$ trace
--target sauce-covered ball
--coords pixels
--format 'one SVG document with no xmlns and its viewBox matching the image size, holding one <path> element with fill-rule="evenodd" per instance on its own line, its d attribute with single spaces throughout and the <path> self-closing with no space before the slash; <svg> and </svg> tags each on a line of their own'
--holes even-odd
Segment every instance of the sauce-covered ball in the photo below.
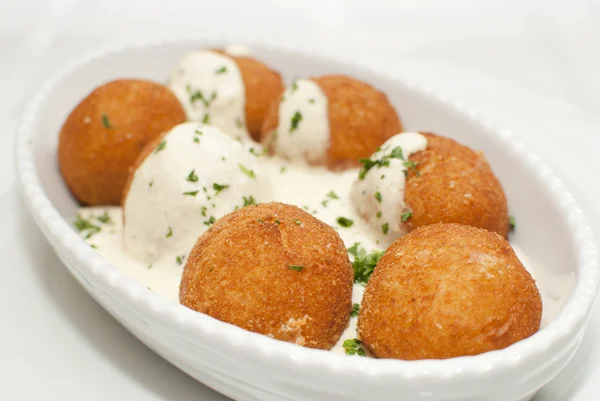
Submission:
<svg viewBox="0 0 600 401">
<path fill-rule="evenodd" d="M 256 151 L 224 134 L 219 128 L 195 122 L 188 122 L 177 126 L 163 136 L 158 138 L 146 148 L 131 173 L 123 198 L 124 222 L 124 242 L 127 253 L 142 262 L 151 263 L 166 252 L 173 252 L 185 256 L 193 246 L 197 238 L 219 218 L 243 206 L 269 200 L 272 196 L 269 180 L 259 163 Z"/>
<path fill-rule="evenodd" d="M 171 75 L 169 86 L 181 101 L 190 120 L 199 121 L 217 126 L 230 136 L 241 139 L 251 137 L 257 140 L 267 109 L 280 95 L 285 88 L 280 75 L 261 62 L 251 57 L 245 48 L 232 46 L 223 50 L 195 50 L 184 55 Z"/>
<path fill-rule="evenodd" d="M 164 86 L 153 82 L 138 80 L 117 80 L 105 84 L 97 88 L 78 104 L 68 117 L 60 132 L 58 148 L 58 158 L 60 170 L 69 189 L 78 201 L 86 205 L 119 205 L 130 168 L 146 145 L 157 136 L 186 120 L 185 112 L 172 92 Z"/>
<path fill-rule="evenodd" d="M 470 226 L 454 224 L 436 224 L 419 228 L 393 243 L 384 254 L 367 284 L 358 317 L 359 338 L 375 357 L 410 360 L 423 359 L 440 359 L 477 354 L 504 348 L 537 332 L 540 326 L 542 311 L 541 297 L 534 280 L 521 263 L 507 241 L 497 234 Z"/>
<path fill-rule="evenodd" d="M 401 133 L 389 139 L 368 159 L 362 159 L 363 166 L 352 186 L 352 200 L 358 213 L 382 236 L 384 242 L 390 243 L 401 236 L 421 226 L 438 223 L 460 223 L 486 229 L 507 237 L 509 221 L 507 201 L 502 187 L 482 153 L 475 152 L 451 139 L 428 133 Z"/>
<path fill-rule="evenodd" d="M 186 263 L 180 287 L 180 302 L 187 307 L 240 327 L 281 340 L 312 348 L 329 349 L 333 347 L 348 324 L 351 310 L 353 271 L 344 245 L 338 234 L 330 227 L 297 207 L 278 203 L 267 203 L 242 208 L 220 219 L 198 239 Z"/>
<path fill-rule="evenodd" d="M 388 138 L 403 130 L 397 114 L 385 95 L 366 83 L 346 76 L 329 75 L 316 78 L 296 80 L 270 108 L 265 118 L 261 133 L 261 141 L 267 145 L 272 152 L 290 160 L 303 162 L 314 165 L 324 165 L 334 171 L 358 165 L 358 159 L 368 157 Z"/>
</svg>

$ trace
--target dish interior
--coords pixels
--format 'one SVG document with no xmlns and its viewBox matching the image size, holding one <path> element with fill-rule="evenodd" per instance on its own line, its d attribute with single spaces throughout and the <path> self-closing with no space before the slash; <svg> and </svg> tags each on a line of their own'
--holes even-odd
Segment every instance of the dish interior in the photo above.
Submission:
<svg viewBox="0 0 600 401">
<path fill-rule="evenodd" d="M 546 323 L 554 317 L 569 298 L 576 284 L 576 257 L 574 240 L 570 236 L 568 220 L 540 177 L 529 168 L 526 158 L 518 155 L 518 144 L 513 144 L 515 149 L 508 149 L 502 140 L 465 113 L 461 115 L 445 103 L 436 101 L 390 78 L 347 65 L 306 55 L 253 47 L 253 55 L 282 73 L 287 84 L 296 77 L 315 76 L 329 74 L 346 74 L 363 80 L 385 92 L 403 120 L 405 131 L 429 131 L 453 138 L 474 149 L 483 151 L 504 188 L 509 202 L 510 214 L 515 216 L 517 228 L 510 238 L 534 263 L 533 273 L 541 292 L 545 295 Z M 79 205 L 70 194 L 61 177 L 56 159 L 58 136 L 63 121 L 76 104 L 98 85 L 117 78 L 142 78 L 164 83 L 176 61 L 191 49 L 205 47 L 219 47 L 213 43 L 181 42 L 161 47 L 136 48 L 114 54 L 110 57 L 97 58 L 71 72 L 68 81 L 60 80 L 40 106 L 40 114 L 33 128 L 33 146 L 38 173 L 47 195 L 64 219 L 70 224 Z"/>
</svg>

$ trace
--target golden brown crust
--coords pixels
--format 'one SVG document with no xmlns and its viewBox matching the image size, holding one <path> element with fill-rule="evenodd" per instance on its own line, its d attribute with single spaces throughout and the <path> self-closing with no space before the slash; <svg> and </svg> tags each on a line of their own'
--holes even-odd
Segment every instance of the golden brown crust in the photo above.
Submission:
<svg viewBox="0 0 600 401">
<path fill-rule="evenodd" d="M 334 346 L 348 323 L 351 307 L 353 272 L 344 244 L 337 233 L 330 227 L 297 207 L 277 202 L 242 208 L 220 219 L 199 238 L 190 255 L 185 266 L 180 287 L 180 302 L 187 307 L 248 330 L 313 348 L 329 349 Z M 304 266 L 299 272 L 287 266 Z"/>
<path fill-rule="evenodd" d="M 412 155 L 409 159 L 417 164 L 418 176 L 413 170 L 408 175 L 405 188 L 405 204 L 412 212 L 412 216 L 407 222 L 409 230 L 435 223 L 458 223 L 474 226 L 496 232 L 506 238 L 508 234 L 508 212 L 507 201 L 502 186 L 492 171 L 483 154 L 475 152 L 451 139 L 428 133 L 423 133 L 428 139 L 428 149 Z"/>
<path fill-rule="evenodd" d="M 138 80 L 116 80 L 98 87 L 77 105 L 65 122 L 59 135 L 58 158 L 60 170 L 67 185 L 75 197 L 84 205 L 119 205 L 129 172 L 129 168 L 149 141 L 178 124 L 186 121 L 185 112 L 176 97 L 167 87 L 153 82 Z"/>
<path fill-rule="evenodd" d="M 330 142 L 325 163 L 330 170 L 340 170 L 357 166 L 359 158 L 367 158 L 390 137 L 402 132 L 402 125 L 396 112 L 385 95 L 366 83 L 349 77 L 338 75 L 328 75 L 311 79 L 318 84 L 328 98 L 328 113 L 330 132 Z M 279 118 L 278 114 L 279 98 L 269 109 L 264 120 L 260 139 L 264 143 L 268 142 L 270 135 L 277 127 Z"/>
<path fill-rule="evenodd" d="M 539 329 L 542 311 L 541 297 L 533 279 L 523 266 L 508 243 L 499 234 L 460 224 L 436 224 L 419 228 L 393 243 L 381 259 L 367 285 L 358 318 L 359 337 L 372 354 L 380 358 L 415 359 L 440 359 L 477 354 L 506 347 L 533 334 Z"/>
</svg>

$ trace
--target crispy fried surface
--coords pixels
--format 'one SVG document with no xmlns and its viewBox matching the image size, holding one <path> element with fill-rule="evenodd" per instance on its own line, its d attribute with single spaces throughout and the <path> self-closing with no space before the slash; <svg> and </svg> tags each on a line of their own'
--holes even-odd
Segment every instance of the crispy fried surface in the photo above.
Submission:
<svg viewBox="0 0 600 401">
<path fill-rule="evenodd" d="M 377 357 L 411 360 L 420 359 L 440 359 L 477 354 L 506 347 L 533 334 L 539 329 L 542 310 L 541 297 L 533 279 L 523 266 L 508 243 L 498 234 L 473 227 L 455 224 L 437 224 L 419 228 L 393 243 L 385 253 L 371 277 L 365 291 L 358 320 L 359 335 L 365 346 Z"/>
<path fill-rule="evenodd" d="M 186 120 L 185 112 L 177 99 L 167 87 L 153 82 L 138 80 L 115 80 L 97 88 L 78 104 L 65 121 L 59 136 L 58 157 L 60 170 L 68 187 L 76 198 L 84 205 L 118 205 L 129 173 L 129 169 L 147 143 L 161 133 Z"/>
<path fill-rule="evenodd" d="M 368 158 L 385 140 L 402 131 L 402 125 L 396 112 L 385 95 L 366 83 L 346 76 L 328 75 L 311 79 L 316 82 L 328 98 L 328 114 L 330 130 L 330 142 L 325 163 L 330 170 L 340 170 L 358 165 L 358 158 Z M 271 133 L 277 128 L 279 119 L 278 113 L 279 100 L 271 105 L 266 115 L 261 132 L 261 140 L 267 143 Z"/>
<path fill-rule="evenodd" d="M 308 347 L 327 349 L 333 347 L 348 324 L 351 307 L 353 272 L 343 241 L 333 229 L 297 207 L 277 202 L 242 208 L 220 219 L 198 239 L 186 263 L 180 287 L 180 302 L 187 307 L 251 331 Z M 303 266 L 299 272 L 287 266 Z"/>
<path fill-rule="evenodd" d="M 508 212 L 507 201 L 502 186 L 492 171 L 483 154 L 475 152 L 451 139 L 428 133 L 422 133 L 428 138 L 428 148 L 411 156 L 410 160 L 418 164 L 419 177 L 413 170 L 407 177 L 405 189 L 405 204 L 413 213 L 407 224 L 410 229 L 436 223 L 458 223 L 474 226 L 496 232 L 506 238 L 508 234 Z"/>
</svg>

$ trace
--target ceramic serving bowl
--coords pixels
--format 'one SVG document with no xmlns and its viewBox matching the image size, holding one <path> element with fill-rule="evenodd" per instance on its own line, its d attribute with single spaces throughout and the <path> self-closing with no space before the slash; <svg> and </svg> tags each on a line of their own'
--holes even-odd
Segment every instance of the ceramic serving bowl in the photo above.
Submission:
<svg viewBox="0 0 600 401">
<path fill-rule="evenodd" d="M 496 129 L 492 122 L 482 120 L 478 113 L 442 98 L 429 90 L 356 65 L 338 62 L 303 51 L 288 50 L 266 45 L 250 45 L 255 56 L 280 71 L 288 82 L 295 77 L 342 73 L 367 81 L 386 93 L 399 112 L 407 130 L 429 130 L 455 139 L 485 153 L 506 191 L 511 212 L 517 217 L 518 228 L 512 239 L 537 265 L 536 277 L 538 285 L 555 306 L 553 320 L 533 336 L 505 349 L 476 356 L 439 360 L 406 361 L 363 358 L 304 348 L 243 330 L 164 299 L 126 276 L 92 250 L 70 226 L 77 206 L 61 179 L 56 156 L 58 133 L 68 113 L 91 89 L 108 80 L 119 78 L 144 78 L 163 82 L 181 55 L 195 47 L 220 48 L 226 41 L 189 39 L 128 46 L 94 53 L 70 65 L 43 86 L 28 107 L 19 128 L 16 148 L 19 181 L 24 200 L 35 220 L 65 265 L 92 297 L 138 338 L 163 357 L 195 378 L 236 400 L 487 400 L 491 401 L 526 400 L 560 371 L 574 353 L 583 334 L 597 289 L 599 274 L 591 231 L 574 199 L 548 167 L 508 131 Z"/>
</svg>

